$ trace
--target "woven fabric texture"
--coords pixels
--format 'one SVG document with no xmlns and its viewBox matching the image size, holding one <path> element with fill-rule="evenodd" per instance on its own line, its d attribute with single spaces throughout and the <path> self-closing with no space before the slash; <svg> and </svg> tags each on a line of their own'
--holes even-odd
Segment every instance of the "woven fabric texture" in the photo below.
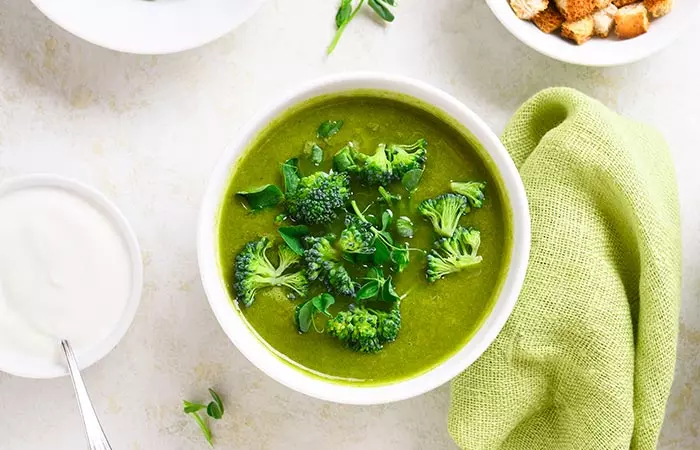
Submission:
<svg viewBox="0 0 700 450">
<path fill-rule="evenodd" d="M 600 103 L 572 89 L 556 88 L 541 92 L 524 104 L 508 125 L 502 139 L 520 172 L 528 195 L 532 224 L 532 249 L 525 284 L 513 313 L 500 335 L 480 359 L 452 382 L 452 402 L 448 423 L 451 436 L 461 448 L 473 450 L 514 449 L 655 449 L 674 373 L 681 282 L 681 249 L 678 199 L 674 171 L 666 143 L 655 130 L 616 115 Z"/>
</svg>

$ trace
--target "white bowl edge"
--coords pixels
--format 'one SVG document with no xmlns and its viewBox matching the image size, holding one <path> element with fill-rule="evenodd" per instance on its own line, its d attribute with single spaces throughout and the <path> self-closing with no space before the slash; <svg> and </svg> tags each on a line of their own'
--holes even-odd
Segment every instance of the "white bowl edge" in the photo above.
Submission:
<svg viewBox="0 0 700 450">
<path fill-rule="evenodd" d="M 515 166 L 501 142 L 482 120 L 464 105 L 446 93 L 422 82 L 395 75 L 367 73 L 353 73 L 323 78 L 312 82 L 265 109 L 240 130 L 237 137 L 223 154 L 212 175 L 201 206 L 198 228 L 198 256 L 202 281 L 211 307 L 220 324 L 230 339 L 247 359 L 269 376 L 289 388 L 319 399 L 347 404 L 363 405 L 387 403 L 414 397 L 436 388 L 452 379 L 475 361 L 495 339 L 512 312 L 524 280 L 530 249 L 530 221 L 527 200 L 522 182 Z M 219 273 L 216 244 L 216 228 L 219 209 L 236 160 L 265 125 L 295 104 L 320 95 L 358 89 L 372 89 L 396 92 L 414 97 L 436 107 L 465 126 L 483 146 L 497 167 L 506 190 L 512 212 L 513 233 L 510 267 L 499 298 L 489 316 L 468 343 L 445 362 L 423 374 L 392 384 L 377 386 L 353 386 L 325 381 L 307 374 L 282 361 L 251 331 L 231 301 Z"/>
</svg>

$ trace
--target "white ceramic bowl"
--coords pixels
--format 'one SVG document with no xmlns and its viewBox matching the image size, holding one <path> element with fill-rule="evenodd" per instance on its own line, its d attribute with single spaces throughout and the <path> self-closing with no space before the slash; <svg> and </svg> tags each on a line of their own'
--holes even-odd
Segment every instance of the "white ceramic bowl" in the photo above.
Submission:
<svg viewBox="0 0 700 450">
<path fill-rule="evenodd" d="M 121 317 L 114 328 L 107 337 L 89 350 L 76 355 L 81 369 L 85 369 L 102 359 L 116 346 L 126 333 L 134 318 L 140 302 L 143 282 L 143 268 L 140 248 L 136 237 L 127 220 L 110 200 L 94 189 L 80 182 L 52 174 L 34 174 L 12 178 L 0 184 L 0 196 L 11 192 L 39 187 L 53 187 L 62 189 L 86 201 L 102 213 L 113 225 L 122 238 L 130 258 L 132 269 L 132 281 L 131 292 Z M 53 362 L 24 357 L 15 354 L 9 355 L 0 351 L 0 371 L 27 378 L 53 378 L 68 375 L 67 367 Z M 56 348 L 60 348 L 57 341 Z"/>
<path fill-rule="evenodd" d="M 163 54 L 179 52 L 201 46 L 215 40 L 231 31 L 252 16 L 264 0 L 61 0 L 32 0 L 35 5 L 50 19 L 63 28 L 75 35 L 100 46 L 118 51 L 139 54 Z"/>
<path fill-rule="evenodd" d="M 648 33 L 636 38 L 627 40 L 619 40 L 612 36 L 607 39 L 594 38 L 583 45 L 579 46 L 561 37 L 559 33 L 545 34 L 532 23 L 518 18 L 513 11 L 508 0 L 485 0 L 488 5 L 499 20 L 514 36 L 527 45 L 541 53 L 558 60 L 574 64 L 590 66 L 613 66 L 631 63 L 648 57 L 672 43 L 690 24 L 697 20 L 700 2 L 696 0 L 675 0 L 674 11 L 663 17 L 652 20 Z"/>
<path fill-rule="evenodd" d="M 235 140 L 222 156 L 211 177 L 200 212 L 198 236 L 198 255 L 202 281 L 211 306 L 221 326 L 238 349 L 255 365 L 275 380 L 295 390 L 320 399 L 349 404 L 375 404 L 392 402 L 416 396 L 438 387 L 453 378 L 476 360 L 497 336 L 513 309 L 523 282 L 530 248 L 530 223 L 526 196 L 520 177 L 511 159 L 499 140 L 482 120 L 464 105 L 444 92 L 421 82 L 392 75 L 368 74 L 349 74 L 318 80 L 287 96 L 252 120 L 238 132 Z M 458 352 L 439 366 L 414 378 L 388 385 L 369 387 L 336 384 L 310 375 L 284 361 L 252 331 L 230 299 L 219 271 L 217 240 L 218 214 L 237 160 L 262 129 L 275 118 L 296 104 L 321 95 L 358 89 L 369 89 L 395 92 L 413 97 L 437 108 L 466 127 L 483 146 L 493 161 L 505 187 L 507 200 L 513 212 L 513 243 L 510 267 L 501 293 L 490 315 L 472 339 Z"/>
</svg>

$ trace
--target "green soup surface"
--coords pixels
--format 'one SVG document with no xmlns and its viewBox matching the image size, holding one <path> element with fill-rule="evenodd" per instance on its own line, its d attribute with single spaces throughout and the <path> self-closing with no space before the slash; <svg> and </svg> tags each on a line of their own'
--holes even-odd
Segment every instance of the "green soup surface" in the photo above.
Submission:
<svg viewBox="0 0 700 450">
<path fill-rule="evenodd" d="M 488 156 L 467 131 L 415 99 L 368 91 L 360 91 L 315 99 L 293 109 L 271 123 L 250 146 L 237 162 L 220 211 L 218 227 L 220 270 L 234 307 L 238 309 L 252 329 L 285 361 L 316 376 L 342 383 L 382 385 L 413 377 L 434 368 L 462 348 L 479 328 L 490 312 L 500 292 L 511 252 L 511 215 L 504 189 Z M 279 165 L 291 157 L 299 157 L 301 174 L 309 174 L 316 170 L 331 170 L 333 155 L 351 140 L 362 152 L 372 154 L 379 144 L 409 144 L 423 137 L 428 140 L 428 160 L 420 186 L 410 202 L 400 183 L 391 184 L 389 190 L 405 197 L 393 210 L 394 217 L 407 216 L 415 223 L 416 235 L 410 239 L 399 238 L 392 227 L 397 242 L 408 241 L 412 247 L 429 250 L 437 237 L 430 224 L 415 211 L 421 200 L 449 192 L 449 181 L 487 181 L 486 201 L 482 209 L 473 209 L 461 219 L 461 224 L 480 230 L 482 263 L 476 268 L 449 275 L 433 283 L 427 283 L 425 275 L 426 257 L 417 252 L 411 252 L 411 263 L 405 271 L 393 276 L 398 295 L 407 294 L 401 305 L 402 325 L 398 339 L 375 354 L 355 353 L 332 336 L 312 330 L 304 335 L 298 332 L 293 320 L 295 307 L 305 299 L 290 299 L 284 288 L 270 288 L 259 292 L 253 305 L 247 308 L 235 303 L 233 286 L 235 257 L 246 243 L 266 235 L 281 243 L 274 218 L 284 211 L 282 206 L 251 213 L 236 192 L 271 183 L 284 189 Z M 366 187 L 353 183 L 354 198 L 362 208 L 374 201 L 370 212 L 381 213 L 376 187 Z M 342 129 L 326 143 L 315 135 L 319 125 L 325 120 L 344 120 Z M 317 168 L 302 153 L 305 142 L 317 142 L 324 150 L 324 161 Z M 329 310 L 334 314 L 347 308 L 353 299 L 336 296 L 336 302 Z M 316 281 L 310 295 L 326 292 L 323 285 Z M 327 319 L 320 315 L 314 321 L 321 331 Z M 364 273 L 353 268 L 351 274 L 361 278 Z"/>
</svg>

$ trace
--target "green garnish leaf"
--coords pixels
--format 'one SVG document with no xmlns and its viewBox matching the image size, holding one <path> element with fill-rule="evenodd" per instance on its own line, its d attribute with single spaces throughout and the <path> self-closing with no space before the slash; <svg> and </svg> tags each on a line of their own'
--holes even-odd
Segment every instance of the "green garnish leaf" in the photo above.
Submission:
<svg viewBox="0 0 700 450">
<path fill-rule="evenodd" d="M 311 301 L 317 312 L 319 312 L 329 317 L 333 317 L 328 310 L 329 307 L 335 303 L 334 297 L 327 293 L 325 293 L 313 298 Z"/>
<path fill-rule="evenodd" d="M 410 259 L 408 246 L 407 244 L 404 248 L 397 247 L 393 248 L 391 252 L 390 259 L 396 266 L 397 271 L 401 272 L 409 265 Z"/>
<path fill-rule="evenodd" d="M 289 193 L 295 191 L 298 185 L 301 178 L 298 167 L 298 158 L 291 158 L 281 165 L 281 170 L 284 180 L 285 192 Z"/>
<path fill-rule="evenodd" d="M 384 230 L 380 232 L 379 233 L 379 234 L 386 242 L 388 244 L 392 246 L 393 246 L 394 242 L 393 238 L 389 232 Z"/>
<path fill-rule="evenodd" d="M 382 265 L 386 263 L 390 258 L 390 251 L 386 244 L 380 239 L 376 239 L 375 244 L 375 250 L 373 258 L 374 264 L 378 265 Z"/>
<path fill-rule="evenodd" d="M 381 296 L 381 300 L 392 303 L 397 302 L 401 299 L 396 292 L 393 285 L 392 279 L 393 278 L 389 277 L 384 284 L 382 289 Z"/>
<path fill-rule="evenodd" d="M 202 409 L 206 408 L 206 406 L 201 404 L 194 403 L 184 400 L 186 401 L 183 401 L 184 412 L 188 414 L 190 413 L 194 413 Z"/>
<path fill-rule="evenodd" d="M 413 238 L 415 231 L 413 222 L 407 216 L 402 216 L 397 219 L 396 224 L 396 228 L 399 235 L 405 238 Z"/>
<path fill-rule="evenodd" d="M 392 222 L 393 214 L 391 210 L 387 210 L 383 212 L 382 217 L 382 231 L 387 231 Z"/>
<path fill-rule="evenodd" d="M 216 403 L 212 401 L 208 404 L 207 409 L 207 414 L 211 417 L 218 420 L 222 418 L 223 414 L 223 413 L 219 407 Z"/>
<path fill-rule="evenodd" d="M 376 297 L 379 293 L 380 287 L 380 283 L 376 280 L 371 280 L 362 286 L 359 290 L 356 295 L 357 300 L 367 300 Z"/>
<path fill-rule="evenodd" d="M 385 4 L 385 3 L 395 7 L 395 2 L 392 0 L 368 0 L 369 5 L 382 19 L 388 22 L 393 22 L 395 18 L 393 14 Z"/>
<path fill-rule="evenodd" d="M 323 160 L 324 155 L 322 150 L 318 145 L 314 144 L 311 151 L 311 161 L 315 166 L 319 166 Z"/>
<path fill-rule="evenodd" d="M 275 225 L 279 225 L 284 222 L 287 218 L 288 217 L 284 214 L 280 214 L 275 217 L 274 222 Z"/>
<path fill-rule="evenodd" d="M 284 195 L 280 189 L 277 186 L 269 184 L 247 191 L 243 191 L 237 192 L 237 195 L 244 197 L 246 200 L 250 209 L 256 211 L 275 206 L 281 203 L 284 199 Z"/>
<path fill-rule="evenodd" d="M 317 131 L 317 137 L 327 140 L 338 133 L 344 124 L 344 120 L 330 120 L 322 123 L 319 127 Z"/>
<path fill-rule="evenodd" d="M 401 181 L 402 185 L 407 192 L 411 195 L 416 191 L 420 182 L 424 171 L 421 169 L 414 169 L 409 171 L 402 177 Z"/>
<path fill-rule="evenodd" d="M 298 329 L 302 333 L 306 333 L 313 325 L 313 321 L 314 317 L 317 313 L 321 313 L 329 317 L 333 317 L 328 310 L 329 307 L 335 303 L 334 297 L 327 293 L 324 293 L 309 300 L 297 306 L 295 310 L 295 323 Z"/>
<path fill-rule="evenodd" d="M 342 0 L 340 6 L 336 15 L 336 24 L 337 28 L 341 28 L 341 27 L 349 22 L 352 12 L 352 0 Z"/>
<path fill-rule="evenodd" d="M 208 389 L 208 390 L 213 399 L 213 402 L 216 406 L 220 412 L 220 416 L 214 418 L 220 419 L 221 417 L 224 413 L 224 405 L 218 393 L 211 388 Z M 213 417 L 215 417 L 210 414 L 209 415 Z"/>
<path fill-rule="evenodd" d="M 304 249 L 301 243 L 301 237 L 308 235 L 310 231 L 308 227 L 304 225 L 298 225 L 294 226 L 283 226 L 278 229 L 279 234 L 292 251 L 298 255 L 303 255 Z"/>
</svg>

